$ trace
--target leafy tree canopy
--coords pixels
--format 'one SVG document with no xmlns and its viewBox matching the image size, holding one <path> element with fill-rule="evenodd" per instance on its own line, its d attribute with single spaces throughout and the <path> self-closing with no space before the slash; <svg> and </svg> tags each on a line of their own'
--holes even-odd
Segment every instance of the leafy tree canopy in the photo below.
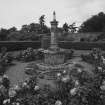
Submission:
<svg viewBox="0 0 105 105">
<path fill-rule="evenodd" d="M 95 15 L 88 19 L 84 22 L 82 24 L 80 27 L 79 31 L 77 32 L 101 32 L 105 31 L 105 13 L 101 12 L 99 13 L 96 15 Z"/>
<path fill-rule="evenodd" d="M 74 21 L 73 23 L 69 25 L 66 23 L 63 24 L 63 28 L 62 26 L 64 32 L 69 33 L 67 32 L 74 33 L 76 32 L 78 27 L 76 27 L 76 23 Z"/>
<path fill-rule="evenodd" d="M 9 32 L 7 29 L 2 28 L 0 31 L 0 41 L 4 41 L 7 40 L 7 36 Z"/>
</svg>

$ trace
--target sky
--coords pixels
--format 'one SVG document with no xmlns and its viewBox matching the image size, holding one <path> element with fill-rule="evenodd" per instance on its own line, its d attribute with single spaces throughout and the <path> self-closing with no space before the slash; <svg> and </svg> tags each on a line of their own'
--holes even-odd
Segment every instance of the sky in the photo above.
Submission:
<svg viewBox="0 0 105 105">
<path fill-rule="evenodd" d="M 62 26 L 66 21 L 69 24 L 73 24 L 71 23 L 76 22 L 78 26 L 79 25 L 84 21 L 94 15 L 99 13 L 103 11 L 105 14 L 105 0 L 0 0 L 0 29 L 1 27 L 6 28 L 10 28 L 14 26 L 18 28 L 18 29 L 21 28 L 22 25 L 33 23 L 33 22 L 38 23 L 39 21 L 39 17 L 44 14 L 45 16 L 46 25 L 50 26 L 50 21 L 51 21 L 53 16 L 52 15 L 54 10 L 56 12 L 56 16 L 58 21 L 59 21 L 59 26 Z"/>
</svg>

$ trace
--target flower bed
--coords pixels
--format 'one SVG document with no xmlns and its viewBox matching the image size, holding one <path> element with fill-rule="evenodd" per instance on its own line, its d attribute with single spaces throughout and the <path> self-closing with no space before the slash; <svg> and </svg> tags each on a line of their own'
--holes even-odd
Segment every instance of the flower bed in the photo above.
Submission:
<svg viewBox="0 0 105 105">
<path fill-rule="evenodd" d="M 7 48 L 3 47 L 1 48 L 0 59 L 0 75 L 4 74 L 5 70 L 6 72 L 6 67 L 7 67 L 12 64 L 13 59 L 12 54 L 7 52 Z"/>
<path fill-rule="evenodd" d="M 6 93 L 3 92 L 5 92 L 4 89 L 2 94 L 1 92 L 1 96 L 5 98 L 0 98 L 2 99 L 1 104 L 2 105 L 2 103 L 6 105 L 8 102 L 8 105 L 18 104 L 21 105 L 59 105 L 86 105 L 105 105 L 102 103 L 105 103 L 104 98 L 105 97 L 104 93 L 105 89 L 104 83 L 105 79 L 101 77 L 104 77 L 104 74 L 102 74 L 103 69 L 100 73 L 99 71 L 99 69 L 97 73 L 94 72 L 94 77 L 92 76 L 87 72 L 82 69 L 78 68 L 74 69 L 73 69 L 69 72 L 65 70 L 59 73 L 58 71 L 57 75 L 56 73 L 57 79 L 56 83 L 58 84 L 57 90 L 55 91 L 51 91 L 49 86 L 45 86 L 43 89 L 37 85 L 37 78 L 35 77 L 31 77 L 31 78 L 24 81 L 24 82 L 13 87 L 6 88 Z M 2 87 L 2 89 L 4 85 L 2 83 L 0 86 L 3 85 Z"/>
<path fill-rule="evenodd" d="M 56 81 L 57 87 L 56 91 L 51 91 L 49 85 L 44 86 L 43 88 L 38 85 L 37 77 L 32 77 L 24 81 L 24 82 L 12 87 L 9 86 L 8 78 L 5 76 L 1 77 L 0 80 L 0 105 L 41 105 L 105 105 L 105 63 L 103 58 L 102 61 L 98 60 L 98 65 L 95 65 L 95 67 L 94 72 L 93 70 L 94 75 L 92 75 L 87 71 L 86 71 L 79 65 L 77 65 L 75 64 L 76 67 L 72 68 L 67 68 L 71 70 L 69 70 L 57 71 L 54 75 L 54 77 L 56 73 Z M 48 74 L 50 77 L 50 75 L 53 76 L 53 74 Z"/>
<path fill-rule="evenodd" d="M 103 54 L 101 50 L 96 48 L 95 48 L 93 49 L 92 49 L 91 53 L 90 53 L 86 55 L 81 54 L 83 55 L 81 55 L 82 60 L 88 62 L 88 63 L 97 65 L 104 60 L 103 59 L 102 56 L 103 58 Z"/>
</svg>

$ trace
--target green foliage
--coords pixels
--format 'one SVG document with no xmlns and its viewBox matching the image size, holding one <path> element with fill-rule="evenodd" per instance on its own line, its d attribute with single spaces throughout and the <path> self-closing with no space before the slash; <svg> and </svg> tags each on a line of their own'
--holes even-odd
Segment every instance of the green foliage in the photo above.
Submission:
<svg viewBox="0 0 105 105">
<path fill-rule="evenodd" d="M 93 48 L 101 48 L 103 51 L 105 49 L 104 44 L 105 43 L 93 42 L 77 42 L 63 41 L 59 41 L 59 43 L 58 43 L 60 47 L 67 49 L 71 49 L 72 47 L 72 49 L 81 50 L 91 50 Z"/>
<path fill-rule="evenodd" d="M 48 85 L 43 86 L 45 87 L 40 87 L 38 84 L 38 79 L 36 74 L 35 76 L 27 79 L 22 83 L 11 88 L 9 86 L 9 82 L 8 78 L 5 78 L 5 80 L 1 79 L 3 80 L 0 85 L 1 86 L 0 90 L 0 99 L 2 99 L 1 104 L 2 105 L 2 101 L 9 99 L 10 100 L 9 103 L 10 105 L 19 103 L 21 105 L 105 105 L 105 62 L 99 62 L 99 61 L 97 62 L 101 64 L 99 65 L 95 65 L 95 69 L 90 72 L 91 71 L 84 70 L 83 66 L 81 64 L 75 63 L 72 68 L 70 67 L 69 66 L 66 70 L 55 72 L 58 73 L 54 75 L 56 75 L 56 79 L 55 83 L 57 84 L 56 91 L 51 91 L 50 86 Z M 93 48 L 92 53 L 96 54 L 100 54 L 102 50 L 98 49 L 94 49 Z M 1 92 L 2 90 L 3 87 L 3 92 Z M 32 49 L 27 49 L 30 50 Z M 12 98 L 11 96 L 12 93 Z M 3 100 L 2 98 L 3 96 Z M 105 58 L 104 59 L 105 61 Z"/>
<path fill-rule="evenodd" d="M 93 40 L 96 41 L 105 41 L 105 32 L 101 33 L 98 37 L 97 35 L 97 38 Z"/>
<path fill-rule="evenodd" d="M 45 15 L 42 15 L 39 19 L 40 29 L 40 33 L 49 33 L 50 31 L 50 30 L 45 24 Z"/>
<path fill-rule="evenodd" d="M 23 31 L 19 32 L 21 31 L 15 31 L 17 32 L 12 32 L 9 34 L 8 35 L 8 40 L 11 41 L 38 41 L 39 40 L 39 36 L 34 32 L 21 32 Z"/>
<path fill-rule="evenodd" d="M 105 14 L 102 12 L 101 12 L 98 14 L 93 16 L 84 22 L 82 24 L 80 27 L 79 32 L 101 32 L 105 30 Z"/>
<path fill-rule="evenodd" d="M 17 28 L 15 27 L 10 28 L 8 29 L 9 33 L 14 32 L 18 31 L 17 30 Z"/>
<path fill-rule="evenodd" d="M 28 47 L 26 50 L 20 51 L 16 58 L 18 60 L 26 62 L 33 61 L 40 59 L 43 59 L 44 55 L 43 52 L 40 51 L 40 49 L 38 50 L 33 49 L 32 47 Z"/>
<path fill-rule="evenodd" d="M 23 51 L 20 51 L 19 55 L 16 57 L 17 59 L 18 60 L 26 62 L 33 61 L 35 60 L 36 56 L 36 50 L 34 50 L 34 49 L 30 47 L 25 50 Z"/>
<path fill-rule="evenodd" d="M 39 18 L 39 22 L 41 26 L 41 28 L 43 28 L 45 21 L 45 15 L 43 15 Z"/>
<path fill-rule="evenodd" d="M 7 40 L 8 33 L 9 33 L 7 29 L 2 28 L 0 31 L 0 41 L 4 41 Z"/>
<path fill-rule="evenodd" d="M 74 33 L 76 32 L 78 27 L 76 27 L 76 23 L 75 22 L 73 23 L 70 25 L 69 25 L 66 23 L 63 24 L 63 29 L 64 33 L 69 33 L 67 32 Z"/>
<path fill-rule="evenodd" d="M 30 40 L 34 40 L 32 41 L 37 40 L 39 40 L 38 35 L 40 38 L 40 34 L 50 33 L 50 28 L 45 25 L 45 15 L 42 15 L 39 19 L 39 23 L 31 23 L 27 25 L 28 24 L 22 25 L 22 26 L 20 30 L 16 30 L 18 29 L 16 27 L 12 27 L 8 29 L 4 29 L 3 27 L 0 31 L 0 41 L 8 41 L 6 40 L 13 41 L 21 41 L 25 40 L 23 41 Z"/>
<path fill-rule="evenodd" d="M 81 55 L 83 61 L 85 61 L 91 64 L 98 65 L 102 62 L 101 56 L 103 55 L 102 51 L 100 49 L 96 48 L 95 48 L 91 50 L 93 51 L 92 52 L 86 55 L 81 54 L 83 55 Z"/>
<path fill-rule="evenodd" d="M 75 22 L 70 25 L 69 26 L 70 31 L 71 33 L 75 33 L 76 32 L 78 27 L 76 27 L 76 23 Z"/>
<path fill-rule="evenodd" d="M 7 53 L 7 48 L 6 47 L 2 47 L 1 49 L 0 58 L 0 75 L 3 75 L 5 72 L 7 68 L 5 68 L 12 64 L 13 58 L 11 54 L 9 53 Z"/>
<path fill-rule="evenodd" d="M 63 24 L 63 29 L 66 33 L 67 32 L 69 31 L 69 27 L 67 23 Z"/>
</svg>

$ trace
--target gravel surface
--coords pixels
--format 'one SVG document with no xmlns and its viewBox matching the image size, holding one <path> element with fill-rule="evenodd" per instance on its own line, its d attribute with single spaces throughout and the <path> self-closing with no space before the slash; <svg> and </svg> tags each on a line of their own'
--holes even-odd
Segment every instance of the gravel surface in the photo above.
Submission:
<svg viewBox="0 0 105 105">
<path fill-rule="evenodd" d="M 9 78 L 11 82 L 11 86 L 12 85 L 18 84 L 18 82 L 22 82 L 23 81 L 27 78 L 29 77 L 29 76 L 25 74 L 24 69 L 27 65 L 29 63 L 15 62 L 13 63 L 16 64 L 12 66 L 8 68 L 8 69 L 6 73 L 6 74 Z"/>
</svg>

